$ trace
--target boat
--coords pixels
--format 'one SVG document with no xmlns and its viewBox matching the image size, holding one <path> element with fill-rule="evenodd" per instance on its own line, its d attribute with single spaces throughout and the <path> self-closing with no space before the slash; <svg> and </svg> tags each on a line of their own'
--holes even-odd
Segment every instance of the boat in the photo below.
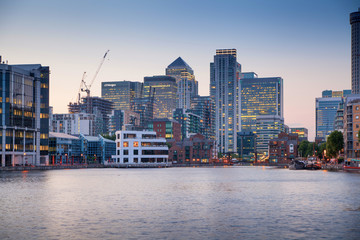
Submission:
<svg viewBox="0 0 360 240">
<path fill-rule="evenodd" d="M 306 169 L 306 165 L 305 162 L 298 160 L 293 160 L 289 165 L 289 169 L 292 170 L 299 170 Z"/>
<path fill-rule="evenodd" d="M 343 166 L 343 170 L 346 171 L 355 171 L 360 172 L 360 159 L 358 159 L 348 158 L 345 162 Z"/>
</svg>

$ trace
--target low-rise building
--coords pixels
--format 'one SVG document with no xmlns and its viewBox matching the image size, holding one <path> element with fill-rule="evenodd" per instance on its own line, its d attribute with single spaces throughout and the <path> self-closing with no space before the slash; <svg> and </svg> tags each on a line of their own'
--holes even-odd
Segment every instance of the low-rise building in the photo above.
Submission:
<svg viewBox="0 0 360 240">
<path fill-rule="evenodd" d="M 81 146 L 81 142 L 80 138 L 75 136 L 63 133 L 53 132 L 49 132 L 49 164 L 57 164 L 80 163 L 84 162 L 82 156 Z"/>
<path fill-rule="evenodd" d="M 288 163 L 290 162 L 297 157 L 298 153 L 298 145 L 299 143 L 297 134 L 290 133 L 290 134 L 283 132 L 278 135 L 278 137 L 269 141 L 269 162 L 274 163 Z"/>
<path fill-rule="evenodd" d="M 106 161 L 105 164 L 151 164 L 168 164 L 168 147 L 166 144 L 166 138 L 157 138 L 156 132 L 152 131 L 116 131 L 116 154 L 112 156 L 112 161 Z"/>
<path fill-rule="evenodd" d="M 204 135 L 198 134 L 191 134 L 189 138 L 184 139 L 178 143 L 174 140 L 169 140 L 168 142 L 171 146 L 169 150 L 169 160 L 174 164 L 194 164 L 207 163 L 211 162 L 211 160 L 215 158 L 214 154 L 215 142 L 214 140 L 206 139 Z"/>
<path fill-rule="evenodd" d="M 148 124 L 148 130 L 156 132 L 157 136 L 158 137 L 168 139 L 175 139 L 175 141 L 181 141 L 182 137 L 181 130 L 181 124 L 174 120 L 173 120 L 165 118 L 161 119 L 155 119 L 149 123 Z"/>
<path fill-rule="evenodd" d="M 344 134 L 343 132 L 344 138 L 344 151 L 346 158 L 360 158 L 360 150 L 359 135 L 358 135 L 360 128 L 360 95 L 357 96 L 349 97 L 346 100 L 344 107 Z"/>
</svg>

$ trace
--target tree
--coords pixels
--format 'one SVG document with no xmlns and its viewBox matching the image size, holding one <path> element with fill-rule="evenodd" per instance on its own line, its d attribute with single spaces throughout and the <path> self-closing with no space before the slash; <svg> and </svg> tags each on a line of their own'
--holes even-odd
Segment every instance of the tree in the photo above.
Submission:
<svg viewBox="0 0 360 240">
<path fill-rule="evenodd" d="M 101 136 L 107 139 L 115 141 L 116 139 L 116 135 L 115 134 L 111 135 L 107 134 L 104 134 Z"/>
<path fill-rule="evenodd" d="M 317 156 L 320 158 L 323 158 L 324 156 L 324 150 L 326 150 L 326 142 L 324 142 L 320 144 L 319 149 Z"/>
<path fill-rule="evenodd" d="M 309 141 L 305 140 L 301 142 L 298 149 L 299 153 L 301 157 L 307 157 L 308 155 L 308 149 Z"/>
<path fill-rule="evenodd" d="M 344 145 L 344 141 L 343 134 L 339 131 L 333 131 L 328 137 L 326 144 L 327 155 L 331 157 L 337 157 L 339 151 L 343 149 Z"/>
</svg>

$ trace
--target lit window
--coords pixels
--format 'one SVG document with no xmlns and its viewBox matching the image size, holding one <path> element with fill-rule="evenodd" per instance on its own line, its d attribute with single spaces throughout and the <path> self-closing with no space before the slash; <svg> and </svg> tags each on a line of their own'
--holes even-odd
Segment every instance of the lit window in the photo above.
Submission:
<svg viewBox="0 0 360 240">
<path fill-rule="evenodd" d="M 123 147 L 128 147 L 129 146 L 128 142 L 123 142 Z"/>
</svg>

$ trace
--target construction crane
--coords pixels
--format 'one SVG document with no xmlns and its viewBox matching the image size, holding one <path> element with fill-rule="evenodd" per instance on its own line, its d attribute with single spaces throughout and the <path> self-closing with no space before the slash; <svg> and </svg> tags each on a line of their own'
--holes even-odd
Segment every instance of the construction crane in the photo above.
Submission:
<svg viewBox="0 0 360 240">
<path fill-rule="evenodd" d="M 104 62 L 109 51 L 110 50 L 107 50 L 103 57 L 97 70 L 92 80 L 91 80 L 90 84 L 87 85 L 84 79 L 85 74 L 86 72 L 84 73 L 83 78 L 81 82 L 81 86 L 84 86 L 80 88 L 82 92 L 86 92 L 87 93 L 87 97 L 90 97 L 90 91 L 91 87 L 95 80 Z"/>
</svg>

